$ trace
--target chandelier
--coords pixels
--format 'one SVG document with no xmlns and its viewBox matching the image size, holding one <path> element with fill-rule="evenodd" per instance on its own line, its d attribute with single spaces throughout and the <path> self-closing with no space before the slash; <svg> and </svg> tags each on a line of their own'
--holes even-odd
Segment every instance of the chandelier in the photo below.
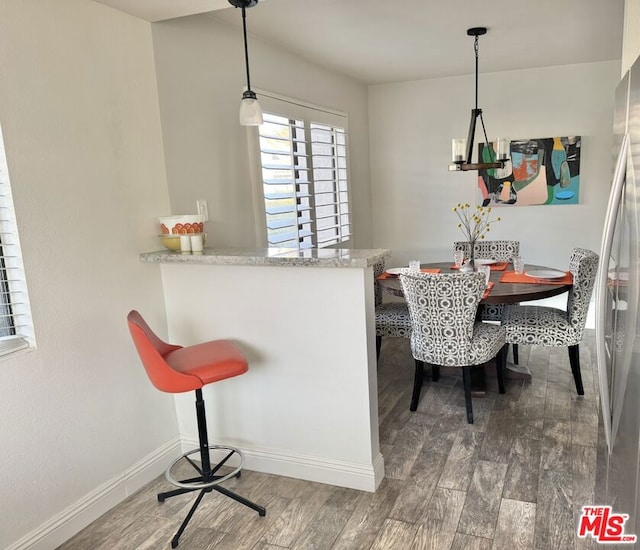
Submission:
<svg viewBox="0 0 640 550">
<path fill-rule="evenodd" d="M 497 138 L 495 147 L 488 139 L 481 109 L 478 106 L 478 63 L 479 41 L 478 37 L 487 33 L 487 27 L 475 27 L 467 30 L 467 36 L 474 36 L 475 68 L 475 107 L 471 111 L 471 118 L 467 138 L 453 138 L 452 143 L 452 162 L 449 166 L 449 171 L 462 171 L 503 168 L 509 157 L 510 140 L 506 138 Z M 481 156 L 476 163 L 472 162 L 472 157 L 476 127 L 479 118 L 481 124 L 485 142 Z"/>
</svg>

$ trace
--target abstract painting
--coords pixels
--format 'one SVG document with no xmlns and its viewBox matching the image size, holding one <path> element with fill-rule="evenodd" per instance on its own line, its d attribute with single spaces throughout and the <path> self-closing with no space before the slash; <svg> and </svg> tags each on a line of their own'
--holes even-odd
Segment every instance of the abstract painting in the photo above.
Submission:
<svg viewBox="0 0 640 550">
<path fill-rule="evenodd" d="M 509 159 L 503 168 L 478 170 L 478 184 L 482 197 L 482 206 L 518 206 L 578 204 L 579 200 L 581 136 L 568 136 L 511 141 Z M 495 157 L 495 143 L 490 143 L 488 148 L 484 143 L 479 143 L 479 156 L 482 162 L 491 162 Z"/>
</svg>

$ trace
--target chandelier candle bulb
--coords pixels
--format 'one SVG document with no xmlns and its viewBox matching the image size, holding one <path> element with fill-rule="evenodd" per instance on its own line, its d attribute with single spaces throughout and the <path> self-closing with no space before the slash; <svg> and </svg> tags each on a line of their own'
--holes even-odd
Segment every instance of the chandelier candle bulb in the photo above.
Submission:
<svg viewBox="0 0 640 550">
<path fill-rule="evenodd" d="M 510 145 L 510 138 L 498 138 L 496 147 L 497 149 L 496 153 L 498 161 L 504 161 L 509 159 Z"/>
<path fill-rule="evenodd" d="M 457 163 L 461 163 L 465 162 L 466 142 L 468 141 L 464 138 L 453 138 L 452 141 L 452 162 Z"/>
</svg>

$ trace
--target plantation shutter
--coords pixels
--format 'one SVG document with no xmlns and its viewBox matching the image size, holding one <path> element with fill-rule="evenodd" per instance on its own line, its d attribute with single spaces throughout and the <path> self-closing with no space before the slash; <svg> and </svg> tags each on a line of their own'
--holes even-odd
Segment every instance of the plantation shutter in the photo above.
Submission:
<svg viewBox="0 0 640 550">
<path fill-rule="evenodd" d="M 263 195 L 267 246 L 304 249 L 334 245 L 348 241 L 351 235 L 348 184 L 348 147 L 347 120 L 345 115 L 284 99 L 271 97 L 263 92 L 259 95 L 264 114 L 264 123 L 259 127 L 257 139 L 260 161 L 259 186 Z"/>
<path fill-rule="evenodd" d="M 20 247 L 3 140 L 0 131 L 0 356 L 9 353 L 35 345 L 34 335 L 25 276 Z"/>
</svg>

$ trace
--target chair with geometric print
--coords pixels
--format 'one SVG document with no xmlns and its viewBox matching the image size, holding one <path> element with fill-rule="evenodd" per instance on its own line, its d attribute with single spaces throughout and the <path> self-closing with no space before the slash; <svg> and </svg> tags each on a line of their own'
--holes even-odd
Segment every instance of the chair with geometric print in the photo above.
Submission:
<svg viewBox="0 0 640 550">
<path fill-rule="evenodd" d="M 500 262 L 511 262 L 513 258 L 519 256 L 519 241 L 507 240 L 482 240 L 476 241 L 474 249 L 476 258 L 482 258 L 494 260 Z M 454 251 L 461 250 L 465 253 L 466 258 L 470 257 L 470 243 L 467 241 L 456 241 L 454 244 Z"/>
<path fill-rule="evenodd" d="M 415 411 L 418 405 L 423 379 L 424 364 L 462 368 L 467 421 L 473 423 L 471 387 L 471 370 L 473 366 L 479 366 L 495 358 L 499 392 L 505 394 L 504 373 L 506 358 L 505 329 L 499 325 L 476 321 L 477 309 L 485 291 L 486 283 L 483 273 L 476 272 L 467 273 L 415 274 L 401 274 L 400 279 L 404 294 L 407 301 L 412 325 L 411 348 L 416 367 L 410 411 Z"/>
<path fill-rule="evenodd" d="M 475 242 L 475 258 L 480 258 L 493 260 L 497 262 L 511 262 L 515 257 L 519 256 L 519 241 L 511 240 L 480 240 Z M 480 318 L 484 321 L 488 321 L 501 322 L 505 304 L 482 304 L 480 308 Z M 470 243 L 467 241 L 456 241 L 454 244 L 454 251 L 460 250 L 464 252 L 465 258 L 470 258 Z M 514 363 L 518 364 L 518 350 L 517 345 L 513 345 L 513 351 Z"/>
<path fill-rule="evenodd" d="M 502 324 L 506 331 L 506 339 L 508 343 L 550 347 L 558 347 L 567 346 L 572 373 L 578 395 L 584 395 L 579 360 L 579 344 L 582 340 L 590 301 L 595 281 L 599 258 L 595 252 L 580 248 L 574 248 L 570 258 L 569 269 L 573 277 L 573 284 L 568 296 L 566 310 L 551 307 L 528 305 L 509 305 L 505 307 Z"/>
<path fill-rule="evenodd" d="M 385 272 L 385 262 L 383 260 L 374 265 L 374 284 L 375 306 L 376 348 L 376 357 L 379 358 L 382 341 L 382 337 L 409 338 L 411 333 L 411 323 L 406 302 L 383 302 L 382 291 L 378 283 L 377 278 Z"/>
</svg>

